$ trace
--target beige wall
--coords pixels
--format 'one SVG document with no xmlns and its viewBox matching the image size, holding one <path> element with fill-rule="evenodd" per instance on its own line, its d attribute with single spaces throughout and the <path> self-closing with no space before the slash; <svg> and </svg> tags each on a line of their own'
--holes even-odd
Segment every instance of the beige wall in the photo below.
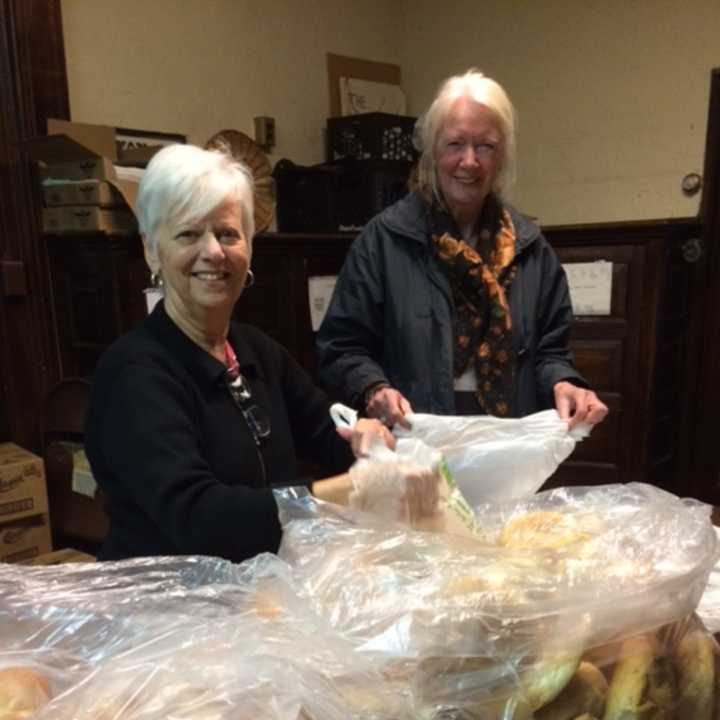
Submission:
<svg viewBox="0 0 720 720">
<path fill-rule="evenodd" d="M 62 0 L 62 8 L 72 120 L 186 134 L 191 142 L 202 144 L 217 130 L 232 128 L 253 135 L 253 116 L 267 115 L 276 118 L 277 145 L 271 160 L 287 157 L 300 164 L 324 161 L 323 129 L 328 112 L 326 53 L 331 52 L 386 62 L 399 63 L 398 37 L 402 23 L 402 3 L 377 0 L 167 0 Z"/>
<path fill-rule="evenodd" d="M 685 173 L 702 170 L 710 69 L 720 65 L 720 0 L 444 0 L 249 0 L 62 0 L 72 116 L 79 121 L 186 133 L 192 142 L 202 143 L 217 130 L 230 127 L 252 134 L 252 118 L 258 114 L 276 117 L 278 145 L 270 160 L 286 157 L 303 164 L 323 161 L 322 130 L 327 113 L 325 53 L 332 52 L 401 64 L 411 113 L 420 112 L 443 77 L 476 65 L 505 85 L 520 112 L 519 176 L 514 198 L 519 207 L 547 224 L 695 215 L 699 199 L 683 197 L 679 182 Z"/>
<path fill-rule="evenodd" d="M 680 190 L 680 180 L 687 172 L 702 172 L 711 67 L 720 67 L 720 0 L 455 0 L 441 4 L 434 0 L 405 0 L 405 29 L 401 61 L 411 112 L 418 113 L 431 98 L 438 83 L 445 77 L 475 65 L 504 85 L 517 107 L 520 121 L 518 182 L 514 197 L 521 208 L 548 224 L 686 216 L 696 214 L 699 198 L 687 199 Z"/>
</svg>

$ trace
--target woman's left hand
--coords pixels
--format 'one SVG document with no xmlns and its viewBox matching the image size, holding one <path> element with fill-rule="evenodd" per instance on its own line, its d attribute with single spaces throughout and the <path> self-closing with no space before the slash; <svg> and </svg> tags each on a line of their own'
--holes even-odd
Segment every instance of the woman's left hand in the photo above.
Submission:
<svg viewBox="0 0 720 720">
<path fill-rule="evenodd" d="M 568 421 L 569 428 L 573 429 L 578 423 L 586 423 L 592 425 L 599 423 L 605 418 L 608 412 L 607 406 L 597 397 L 596 393 L 590 390 L 576 386 L 566 381 L 560 381 L 553 386 L 556 410 L 562 419 Z"/>
<path fill-rule="evenodd" d="M 350 442 L 354 454 L 357 458 L 368 456 L 371 446 L 377 443 L 382 443 L 392 450 L 396 448 L 396 442 L 395 438 L 387 427 L 377 419 L 362 418 L 358 420 L 353 428 L 341 427 L 337 428 L 337 432 L 346 440 Z"/>
</svg>

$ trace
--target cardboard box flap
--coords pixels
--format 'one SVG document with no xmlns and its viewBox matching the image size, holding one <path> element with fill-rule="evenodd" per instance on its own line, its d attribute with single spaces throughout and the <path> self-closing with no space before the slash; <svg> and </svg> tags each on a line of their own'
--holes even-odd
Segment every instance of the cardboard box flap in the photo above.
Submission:
<svg viewBox="0 0 720 720">
<path fill-rule="evenodd" d="M 140 180 L 143 174 L 142 170 L 135 168 L 121 168 L 115 168 L 115 177 L 108 180 L 112 185 L 118 189 L 134 214 L 136 211 L 136 203 Z"/>
<path fill-rule="evenodd" d="M 50 118 L 47 121 L 47 136 L 58 135 L 63 135 L 88 149 L 94 156 L 106 157 L 114 161 L 118 159 L 117 153 L 116 132 L 115 128 L 109 126 L 81 123 Z"/>
<path fill-rule="evenodd" d="M 2 442 L 0 445 L 0 465 L 13 464 L 37 459 L 39 458 L 29 451 L 11 442 Z"/>
<path fill-rule="evenodd" d="M 122 180 L 115 178 L 109 178 L 107 181 L 117 188 L 134 214 L 136 213 L 136 204 L 138 189 L 138 183 L 127 180 Z"/>
<path fill-rule="evenodd" d="M 80 161 L 84 159 L 102 157 L 102 155 L 95 152 L 86 146 L 65 135 L 36 136 L 20 142 L 31 159 L 42 162 L 49 165 L 67 162 Z"/>
</svg>

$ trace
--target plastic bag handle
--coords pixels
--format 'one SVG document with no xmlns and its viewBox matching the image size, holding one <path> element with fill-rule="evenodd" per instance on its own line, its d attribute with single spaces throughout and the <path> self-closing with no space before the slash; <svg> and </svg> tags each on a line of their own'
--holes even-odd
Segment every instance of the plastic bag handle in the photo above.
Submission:
<svg viewBox="0 0 720 720">
<path fill-rule="evenodd" d="M 330 415 L 336 427 L 354 428 L 358 418 L 358 414 L 355 410 L 340 403 L 335 403 L 329 408 Z"/>
<path fill-rule="evenodd" d="M 574 440 L 579 441 L 589 436 L 592 429 L 592 425 L 587 423 L 580 423 L 568 432 L 569 436 L 573 438 Z"/>
</svg>

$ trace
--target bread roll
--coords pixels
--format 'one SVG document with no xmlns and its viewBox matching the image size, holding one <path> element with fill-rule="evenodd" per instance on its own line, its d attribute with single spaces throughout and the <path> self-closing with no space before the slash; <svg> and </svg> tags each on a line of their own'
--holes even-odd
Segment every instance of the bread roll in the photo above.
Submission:
<svg viewBox="0 0 720 720">
<path fill-rule="evenodd" d="M 568 684 L 578 669 L 581 655 L 581 651 L 569 651 L 565 653 L 549 653 L 538 659 L 523 678 L 524 697 L 532 709 L 536 711 L 555 700 Z"/>
<path fill-rule="evenodd" d="M 714 641 L 703 629 L 697 629 L 686 634 L 677 645 L 673 656 L 678 676 L 678 694 L 677 717 L 698 720 L 711 720 L 713 715 L 713 698 L 715 675 Z"/>
<path fill-rule="evenodd" d="M 577 670 L 580 661 L 581 649 L 575 651 L 561 652 L 553 650 L 542 654 L 535 658 L 524 667 L 517 669 L 513 663 L 498 657 L 426 657 L 418 663 L 414 681 L 416 696 L 421 704 L 436 706 L 457 703 L 472 717 L 474 713 L 483 718 L 502 717 L 506 707 L 515 707 L 518 715 L 523 707 L 529 718 L 532 712 L 554 700 L 564 689 Z"/>
<path fill-rule="evenodd" d="M 581 517 L 571 513 L 563 513 L 551 511 L 536 511 L 514 518 L 507 523 L 502 530 L 499 539 L 499 544 L 504 547 L 518 549 L 557 549 L 573 543 L 590 540 L 592 536 L 591 531 L 593 523 L 585 516 Z"/>
<path fill-rule="evenodd" d="M 536 720 L 575 720 L 582 712 L 599 718 L 603 714 L 608 690 L 608 684 L 602 672 L 590 662 L 581 662 L 575 674 L 565 688 L 555 700 L 538 710 L 536 714 Z"/>
<path fill-rule="evenodd" d="M 648 718 L 659 720 L 670 716 L 670 708 L 660 706 L 651 696 L 652 684 L 650 680 L 654 672 L 653 664 L 657 661 L 652 639 L 644 635 L 631 638 L 622 643 L 621 656 L 614 670 L 608 691 L 608 697 L 603 720 L 644 720 Z M 655 700 L 660 700 L 662 693 L 658 691 Z"/>
<path fill-rule="evenodd" d="M 31 669 L 22 667 L 8 667 L 0 671 L 0 720 L 10 719 L 14 720 L 28 716 L 46 704 L 50 699 L 49 681 L 42 675 Z"/>
</svg>

